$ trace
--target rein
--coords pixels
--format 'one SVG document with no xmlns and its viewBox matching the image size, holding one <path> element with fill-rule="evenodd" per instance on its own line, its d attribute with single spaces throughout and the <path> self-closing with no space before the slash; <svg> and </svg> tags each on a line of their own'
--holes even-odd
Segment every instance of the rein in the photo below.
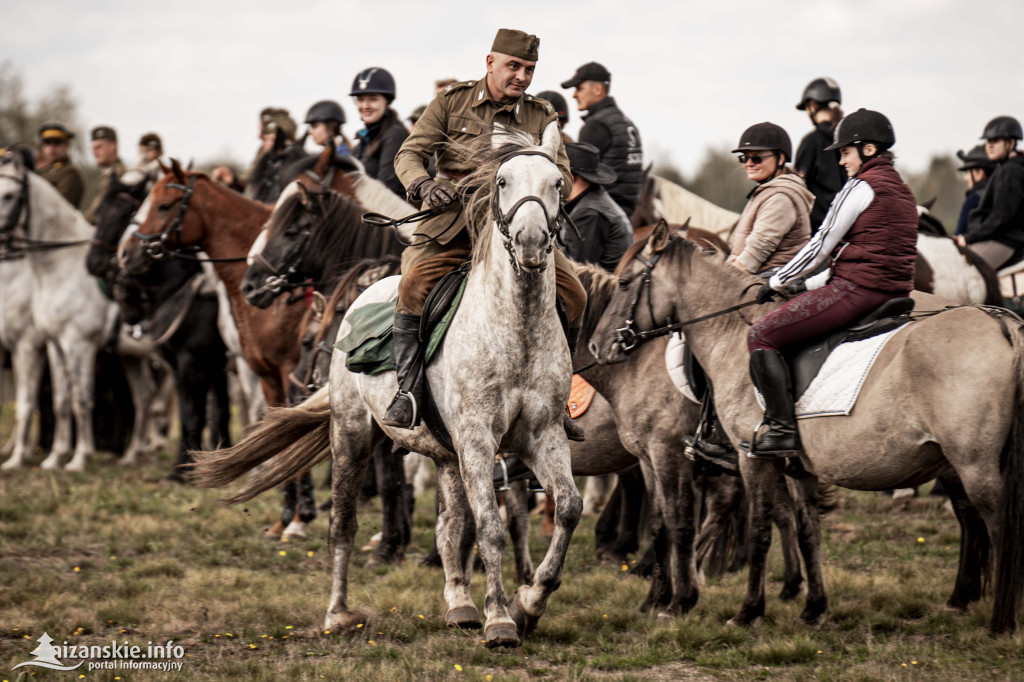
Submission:
<svg viewBox="0 0 1024 682">
<path fill-rule="evenodd" d="M 629 352 L 642 342 L 678 331 L 688 326 L 738 311 L 759 303 L 755 300 L 749 301 L 718 311 L 684 321 L 671 324 L 649 330 L 636 330 L 635 325 L 635 317 L 643 291 L 648 290 L 648 303 L 652 320 L 654 319 L 653 310 L 653 304 L 651 298 L 652 272 L 664 251 L 655 254 L 653 258 L 648 261 L 638 254 L 634 257 L 645 265 L 645 270 L 642 282 L 634 297 L 629 318 L 625 322 L 625 326 L 616 329 L 616 339 L 614 343 L 624 352 Z M 578 371 L 584 371 L 588 366 Z"/>
</svg>

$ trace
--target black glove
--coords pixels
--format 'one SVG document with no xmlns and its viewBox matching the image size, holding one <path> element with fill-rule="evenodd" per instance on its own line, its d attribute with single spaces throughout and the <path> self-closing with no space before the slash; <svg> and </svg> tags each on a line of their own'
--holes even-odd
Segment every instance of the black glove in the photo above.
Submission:
<svg viewBox="0 0 1024 682">
<path fill-rule="evenodd" d="M 446 185 L 428 176 L 425 176 L 414 181 L 408 188 L 408 199 L 413 200 L 418 200 L 435 213 L 443 213 L 458 198 L 456 193 Z"/>
<path fill-rule="evenodd" d="M 764 304 L 772 301 L 778 292 L 771 288 L 768 284 L 764 284 L 757 292 L 756 299 L 759 304 Z"/>
</svg>

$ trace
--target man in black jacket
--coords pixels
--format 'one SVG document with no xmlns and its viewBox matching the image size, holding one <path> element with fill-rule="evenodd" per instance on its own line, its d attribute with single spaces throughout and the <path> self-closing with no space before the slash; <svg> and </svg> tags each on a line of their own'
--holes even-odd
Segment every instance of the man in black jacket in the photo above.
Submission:
<svg viewBox="0 0 1024 682">
<path fill-rule="evenodd" d="M 617 180 L 606 188 L 609 194 L 628 216 L 632 214 L 638 202 L 639 193 L 643 180 L 643 151 L 639 133 L 632 121 L 623 114 L 612 97 L 608 96 L 611 75 L 602 64 L 591 62 L 579 67 L 572 78 L 562 83 L 561 88 L 576 88 L 573 97 L 577 100 L 579 110 L 589 112 L 583 116 L 584 124 L 580 132 L 579 142 L 591 144 L 598 149 L 601 161 L 611 167 L 617 175 Z"/>
<path fill-rule="evenodd" d="M 590 144 L 568 142 L 565 146 L 573 179 L 573 187 L 565 209 L 576 229 L 564 224 L 559 238 L 565 255 L 580 263 L 597 264 L 609 272 L 613 271 L 624 253 L 633 242 L 633 232 L 629 219 L 619 205 L 615 203 L 602 185 L 615 183 L 616 173 L 607 165 L 600 162 L 598 149 Z"/>
<path fill-rule="evenodd" d="M 801 140 L 794 158 L 794 168 L 804 176 L 807 187 L 815 197 L 810 216 L 812 235 L 816 232 L 823 221 L 835 195 L 847 180 L 846 172 L 839 164 L 839 151 L 825 151 L 833 143 L 833 134 L 836 126 L 843 117 L 843 112 L 838 106 L 841 102 L 841 92 L 837 82 L 830 78 L 824 77 L 811 81 L 806 87 L 796 109 L 806 111 L 815 128 Z"/>
<path fill-rule="evenodd" d="M 997 164 L 979 206 L 969 215 L 967 234 L 959 239 L 964 241 L 995 270 L 1014 263 L 1024 251 L 1024 161 L 1017 149 L 1017 143 L 1023 136 L 1021 124 L 1014 117 L 1000 116 L 990 121 L 981 136 L 986 140 L 985 151 L 989 159 Z"/>
</svg>

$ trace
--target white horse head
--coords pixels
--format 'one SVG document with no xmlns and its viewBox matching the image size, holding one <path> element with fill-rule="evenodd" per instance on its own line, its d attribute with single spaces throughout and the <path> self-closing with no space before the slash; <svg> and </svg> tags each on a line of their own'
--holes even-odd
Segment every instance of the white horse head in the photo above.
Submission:
<svg viewBox="0 0 1024 682">
<path fill-rule="evenodd" d="M 7 238 L 19 224 L 27 204 L 28 175 L 20 155 L 16 152 L 9 152 L 0 157 L 0 238 Z"/>
</svg>

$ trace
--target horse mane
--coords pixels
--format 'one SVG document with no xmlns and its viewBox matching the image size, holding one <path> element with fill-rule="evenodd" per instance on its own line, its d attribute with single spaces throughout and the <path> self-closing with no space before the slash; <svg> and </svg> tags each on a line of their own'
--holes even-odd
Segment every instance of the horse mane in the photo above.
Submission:
<svg viewBox="0 0 1024 682">
<path fill-rule="evenodd" d="M 949 237 L 948 233 L 940 221 L 928 212 L 921 212 L 919 216 L 918 232 L 921 233 L 939 237 Z"/>
<path fill-rule="evenodd" d="M 304 260 L 311 269 L 321 273 L 320 279 L 325 282 L 333 281 L 362 259 L 378 259 L 391 255 L 399 255 L 403 249 L 394 228 L 372 228 L 364 225 L 362 221 L 363 207 L 332 190 L 309 194 L 309 200 L 322 209 L 322 214 L 317 216 L 310 243 L 305 246 Z M 306 208 L 302 193 L 295 193 L 285 198 L 271 215 L 269 229 L 270 240 L 277 237 L 298 220 Z"/>
<path fill-rule="evenodd" d="M 587 293 L 587 304 L 580 332 L 580 338 L 584 343 L 590 339 L 617 288 L 619 278 L 598 266 L 571 261 L 583 287 Z"/>
<path fill-rule="evenodd" d="M 537 147 L 537 142 L 531 135 L 518 131 L 492 128 L 490 132 L 476 137 L 464 144 L 450 140 L 445 145 L 446 151 L 454 157 L 457 164 L 476 167 L 456 185 L 466 212 L 466 221 L 473 243 L 472 259 L 474 263 L 481 262 L 489 251 L 493 230 L 489 229 L 491 221 L 491 200 L 494 189 L 494 176 L 500 166 L 521 151 Z M 499 137 L 503 142 L 495 147 L 495 137 Z"/>
</svg>

